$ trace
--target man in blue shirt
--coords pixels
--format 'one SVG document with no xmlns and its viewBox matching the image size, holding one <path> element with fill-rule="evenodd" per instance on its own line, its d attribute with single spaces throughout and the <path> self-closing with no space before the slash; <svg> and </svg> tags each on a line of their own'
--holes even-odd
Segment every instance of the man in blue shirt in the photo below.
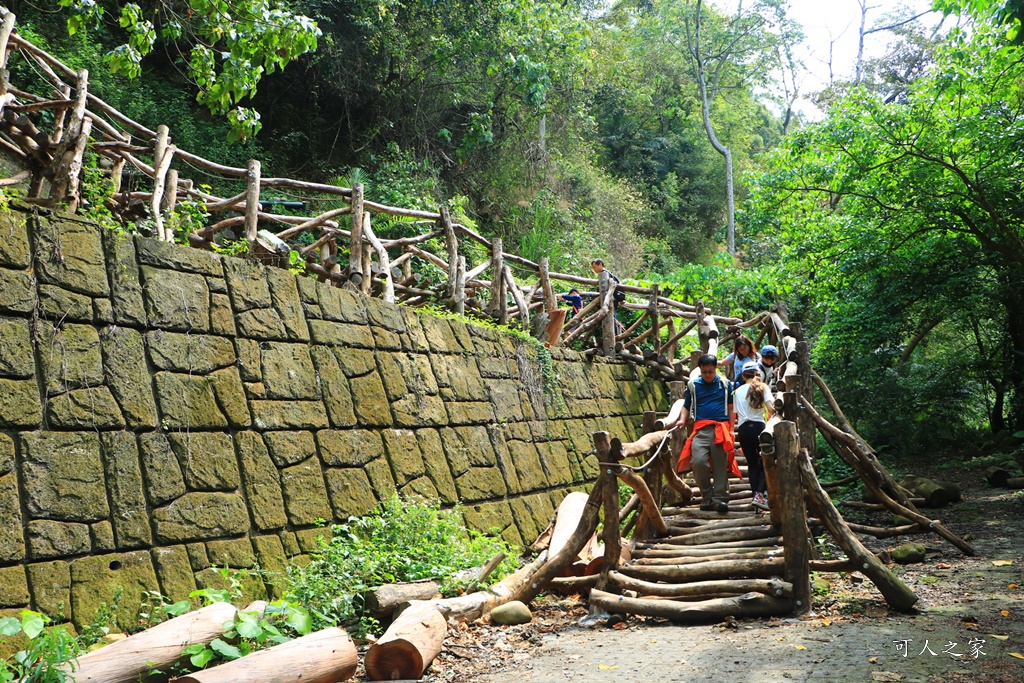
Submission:
<svg viewBox="0 0 1024 683">
<path fill-rule="evenodd" d="M 693 430 L 680 455 L 679 470 L 684 471 L 691 466 L 702 495 L 701 510 L 710 511 L 714 510 L 723 514 L 728 512 L 728 475 L 740 476 L 735 460 L 733 436 L 736 416 L 733 406 L 733 390 L 730 383 L 717 374 L 717 357 L 706 353 L 699 360 L 700 376 L 690 380 L 684 400 L 684 408 L 676 427 L 685 427 L 692 412 L 694 419 Z"/>
</svg>

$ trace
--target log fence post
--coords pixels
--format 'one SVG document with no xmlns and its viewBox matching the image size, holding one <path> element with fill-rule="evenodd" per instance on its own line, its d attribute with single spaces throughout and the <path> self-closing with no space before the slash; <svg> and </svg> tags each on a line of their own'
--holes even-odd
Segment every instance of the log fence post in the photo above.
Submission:
<svg viewBox="0 0 1024 683">
<path fill-rule="evenodd" d="M 364 206 L 364 187 L 362 183 L 353 183 L 351 199 L 351 226 L 348 277 L 346 288 L 355 291 L 359 291 L 363 277 L 368 277 L 369 273 L 363 273 L 362 244 L 362 233 Z"/>
<path fill-rule="evenodd" d="M 809 612 L 811 595 L 809 562 L 811 553 L 806 509 L 798 459 L 799 445 L 795 423 L 787 419 L 775 425 L 774 434 L 775 452 L 778 474 L 778 499 L 771 501 L 771 507 L 779 506 L 781 514 L 781 527 L 784 549 L 784 579 L 793 585 L 793 596 L 796 614 L 803 614 Z"/>
<path fill-rule="evenodd" d="M 77 73 L 76 88 L 76 96 L 67 134 L 56 149 L 50 169 L 52 173 L 52 183 L 49 201 L 51 207 L 66 203 L 69 211 L 74 212 L 77 208 L 79 200 L 79 182 L 85 145 L 91 132 L 92 120 L 85 117 L 88 89 L 88 70 L 82 69 Z"/>
<path fill-rule="evenodd" d="M 467 265 L 465 256 L 460 255 L 457 260 L 456 279 L 454 298 L 454 312 L 461 315 L 465 313 L 466 303 L 466 269 Z"/>
<path fill-rule="evenodd" d="M 616 568 L 621 554 L 618 483 L 614 465 L 609 464 L 611 459 L 611 442 L 608 432 L 600 431 L 592 435 L 598 462 L 602 464 L 599 478 L 595 485 L 602 488 L 604 523 L 602 535 L 604 546 L 604 560 L 601 573 L 596 585 L 602 590 L 609 584 L 608 573 Z"/>
<path fill-rule="evenodd" d="M 497 319 L 500 324 L 504 324 L 507 320 L 507 294 L 503 272 L 504 266 L 502 241 L 499 237 L 491 240 L 491 264 L 492 276 L 488 309 Z"/>
<path fill-rule="evenodd" d="M 448 208 L 442 205 L 439 210 L 440 215 L 439 222 L 439 229 L 443 230 L 448 256 L 448 280 L 446 286 L 446 305 L 451 310 L 456 310 L 459 296 L 458 281 L 458 274 L 459 242 L 454 228 L 452 224 Z"/>
<path fill-rule="evenodd" d="M 177 192 L 179 181 L 179 172 L 172 168 L 167 171 L 164 191 L 161 206 L 161 211 L 165 218 L 170 217 L 176 209 L 177 201 Z"/>
<path fill-rule="evenodd" d="M 371 228 L 371 212 L 364 208 L 362 224 L 360 249 L 362 281 L 359 284 L 359 291 L 368 296 L 372 294 L 373 277 L 372 258 L 373 253 L 369 242 L 367 238 L 366 231 Z"/>
<path fill-rule="evenodd" d="M 522 292 L 516 283 L 508 265 L 504 265 L 502 270 L 501 277 L 505 282 L 507 288 L 511 291 L 518 310 L 518 315 L 522 329 L 526 333 L 530 333 L 530 312 L 528 303 Z"/>
<path fill-rule="evenodd" d="M 245 237 L 249 245 L 251 255 L 255 253 L 255 244 L 257 236 L 261 174 L 261 164 L 259 160 L 252 159 L 248 161 L 246 174 L 247 186 L 245 205 L 244 226 Z"/>
<path fill-rule="evenodd" d="M 539 275 L 540 283 L 544 298 L 546 312 L 550 313 L 558 308 L 557 299 L 551 282 L 549 261 L 549 257 L 544 257 L 539 260 Z"/>
<path fill-rule="evenodd" d="M 660 334 L 658 299 L 660 295 L 660 290 L 659 285 L 655 284 L 651 288 L 651 292 L 649 297 L 648 310 L 651 323 L 653 346 L 654 351 L 659 355 L 662 353 L 662 348 Z M 669 339 L 672 335 L 670 330 Z M 669 318 L 670 322 L 673 319 Z"/>
</svg>

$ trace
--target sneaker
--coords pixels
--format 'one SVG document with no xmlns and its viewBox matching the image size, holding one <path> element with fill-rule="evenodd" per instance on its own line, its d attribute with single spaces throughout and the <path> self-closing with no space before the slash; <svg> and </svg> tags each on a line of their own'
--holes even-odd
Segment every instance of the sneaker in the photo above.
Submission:
<svg viewBox="0 0 1024 683">
<path fill-rule="evenodd" d="M 719 514 L 728 514 L 729 510 L 728 504 L 724 502 L 717 503 L 716 509 Z"/>
<path fill-rule="evenodd" d="M 753 501 L 752 503 L 755 508 L 762 510 L 768 510 L 769 508 L 767 501 L 767 494 L 760 492 L 756 492 L 754 495 Z"/>
</svg>

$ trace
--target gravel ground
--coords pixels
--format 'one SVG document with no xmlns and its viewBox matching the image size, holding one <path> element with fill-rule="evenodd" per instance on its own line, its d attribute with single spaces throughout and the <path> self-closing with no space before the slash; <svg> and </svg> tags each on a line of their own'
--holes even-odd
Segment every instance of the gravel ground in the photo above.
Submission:
<svg viewBox="0 0 1024 683">
<path fill-rule="evenodd" d="M 623 682 L 718 680 L 729 683 L 788 681 L 835 683 L 894 681 L 933 683 L 987 682 L 1024 683 L 1024 496 L 990 487 L 981 478 L 979 467 L 929 472 L 926 463 L 910 470 L 960 483 L 964 501 L 933 513 L 958 534 L 967 536 L 979 552 L 970 558 L 936 536 L 916 537 L 930 548 L 925 562 L 894 569 L 920 597 L 917 614 L 905 615 L 889 611 L 873 584 L 858 575 L 821 574 L 831 587 L 816 594 L 812 614 L 800 619 L 759 619 L 696 627 L 680 627 L 659 619 L 632 618 L 614 628 L 585 628 L 576 624 L 586 612 L 585 600 L 552 598 L 535 605 L 536 618 L 531 625 L 515 627 L 465 625 L 448 638 L 443 655 L 429 668 L 425 679 L 431 683 L 608 681 Z M 875 551 L 896 545 L 892 540 L 868 542 Z M 881 513 L 872 520 L 884 525 Z"/>
</svg>

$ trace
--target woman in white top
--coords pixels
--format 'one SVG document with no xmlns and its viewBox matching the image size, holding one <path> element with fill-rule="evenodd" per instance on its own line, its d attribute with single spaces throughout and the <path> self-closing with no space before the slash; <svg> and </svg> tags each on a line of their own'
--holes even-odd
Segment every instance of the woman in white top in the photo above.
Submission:
<svg viewBox="0 0 1024 683">
<path fill-rule="evenodd" d="M 774 414 L 774 398 L 768 386 L 763 383 L 756 361 L 749 361 L 741 366 L 741 378 L 744 384 L 735 391 L 734 398 L 734 406 L 737 416 L 737 437 L 747 461 L 748 476 L 754 495 L 754 507 L 768 510 L 766 478 L 760 453 L 759 436 L 764 431 L 766 423 L 766 414 Z"/>
</svg>

